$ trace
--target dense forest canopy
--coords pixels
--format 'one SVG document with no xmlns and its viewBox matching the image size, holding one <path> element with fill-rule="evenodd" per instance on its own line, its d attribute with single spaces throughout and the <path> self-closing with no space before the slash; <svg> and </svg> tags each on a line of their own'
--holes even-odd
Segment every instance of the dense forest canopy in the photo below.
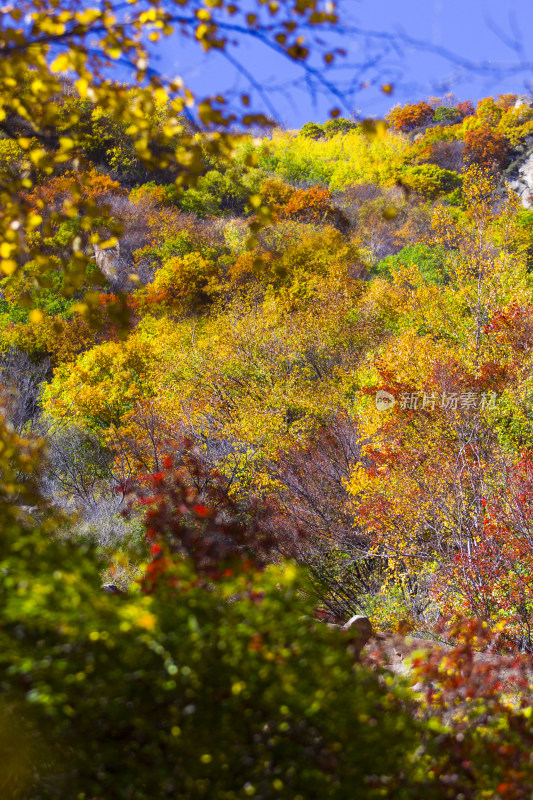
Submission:
<svg viewBox="0 0 533 800">
<path fill-rule="evenodd" d="M 158 3 L 131 9 L 67 10 L 37 2 L 3 11 L 0 116 L 0 514 L 0 756 L 6 765 L 0 785 L 5 798 L 354 798 L 526 798 L 531 784 L 529 661 L 533 648 L 532 407 L 533 287 L 533 98 L 515 95 L 487 97 L 476 104 L 447 95 L 392 108 L 384 120 L 332 119 L 287 131 L 251 111 L 245 94 L 238 114 L 218 96 L 198 103 L 179 81 L 168 86 L 149 66 L 144 42 L 180 30 L 206 48 L 227 48 L 227 17 L 271 40 L 293 62 L 309 63 L 301 32 L 336 25 L 334 7 L 316 2 L 258 3 L 259 18 L 225 2 L 181 2 L 175 15 Z M 448 643 L 447 655 L 414 659 L 413 680 L 394 674 L 379 661 L 378 644 L 407 634 Z M 368 617 L 378 635 L 365 657 L 356 631 L 331 629 L 356 615 Z M 111 81 L 107 69 L 114 59 L 136 69 L 131 86 Z M 484 648 L 497 655 L 480 664 L 473 653 Z M 326 66 L 340 54 L 323 49 Z"/>
</svg>

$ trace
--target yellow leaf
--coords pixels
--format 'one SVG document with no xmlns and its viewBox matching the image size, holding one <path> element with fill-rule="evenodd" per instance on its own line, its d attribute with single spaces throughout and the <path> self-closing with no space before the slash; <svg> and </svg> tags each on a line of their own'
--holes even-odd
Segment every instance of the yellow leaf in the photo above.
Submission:
<svg viewBox="0 0 533 800">
<path fill-rule="evenodd" d="M 43 319 L 43 313 L 38 309 L 32 309 L 29 314 L 29 319 L 31 324 L 36 324 L 40 323 Z"/>
<path fill-rule="evenodd" d="M 70 150 L 74 147 L 74 140 L 69 137 L 60 137 L 59 140 L 61 148 L 65 151 Z"/>
<path fill-rule="evenodd" d="M 118 244 L 118 241 L 116 237 L 112 237 L 108 239 L 99 243 L 100 248 L 103 249 L 114 247 Z"/>
<path fill-rule="evenodd" d="M 168 96 L 166 92 L 163 88 L 159 87 L 153 92 L 153 96 L 156 103 L 161 105 L 165 104 L 168 100 Z"/>
<path fill-rule="evenodd" d="M 10 275 L 14 273 L 17 268 L 17 262 L 12 259 L 1 259 L 0 266 L 2 270 L 6 275 Z"/>
<path fill-rule="evenodd" d="M 65 71 L 69 68 L 71 63 L 69 55 L 66 53 L 62 53 L 53 61 L 50 67 L 52 72 L 61 72 Z"/>
<path fill-rule="evenodd" d="M 43 219 L 39 214 L 30 214 L 27 218 L 27 224 L 30 229 L 36 228 L 42 223 Z"/>
<path fill-rule="evenodd" d="M 89 82 L 84 78 L 80 78 L 74 83 L 79 93 L 81 99 L 85 99 L 87 96 L 87 91 L 89 86 Z"/>
</svg>

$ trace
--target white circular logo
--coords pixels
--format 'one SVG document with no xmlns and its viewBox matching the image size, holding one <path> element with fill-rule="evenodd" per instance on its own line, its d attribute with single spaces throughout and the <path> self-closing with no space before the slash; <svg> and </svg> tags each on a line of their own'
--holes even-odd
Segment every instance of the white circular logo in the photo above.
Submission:
<svg viewBox="0 0 533 800">
<path fill-rule="evenodd" d="M 395 403 L 395 399 L 392 394 L 384 390 L 380 390 L 376 393 L 375 404 L 378 411 L 386 411 L 391 409 Z"/>
</svg>

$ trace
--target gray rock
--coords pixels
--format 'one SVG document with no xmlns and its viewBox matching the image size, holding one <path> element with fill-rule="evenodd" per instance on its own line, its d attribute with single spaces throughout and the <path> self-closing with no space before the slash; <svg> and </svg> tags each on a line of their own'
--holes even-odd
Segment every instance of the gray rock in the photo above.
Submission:
<svg viewBox="0 0 533 800">
<path fill-rule="evenodd" d="M 352 633 L 356 632 L 363 641 L 363 645 L 366 644 L 374 632 L 370 621 L 368 617 L 360 615 L 355 615 L 350 618 L 346 624 L 342 626 L 342 631 L 349 631 Z"/>
<path fill-rule="evenodd" d="M 97 265 L 100 270 L 109 280 L 116 276 L 120 257 L 120 248 L 119 243 L 114 247 L 103 249 L 97 244 L 93 244 L 94 253 L 94 257 Z"/>
<path fill-rule="evenodd" d="M 533 152 L 530 152 L 519 168 L 517 178 L 508 182 L 509 187 L 515 191 L 518 195 L 524 208 L 529 209 L 533 207 Z"/>
<path fill-rule="evenodd" d="M 328 627 L 337 629 L 350 634 L 352 640 L 351 644 L 355 650 L 354 654 L 357 659 L 363 648 L 374 634 L 371 622 L 368 617 L 360 615 L 353 615 L 348 622 L 341 626 L 332 623 L 328 623 Z"/>
<path fill-rule="evenodd" d="M 515 102 L 514 109 L 517 109 L 522 107 L 526 107 L 533 108 L 533 98 L 528 96 L 519 96 Z"/>
<path fill-rule="evenodd" d="M 106 583 L 101 586 L 101 588 L 106 592 L 112 594 L 125 594 L 125 592 L 119 588 L 116 584 L 112 583 Z"/>
</svg>

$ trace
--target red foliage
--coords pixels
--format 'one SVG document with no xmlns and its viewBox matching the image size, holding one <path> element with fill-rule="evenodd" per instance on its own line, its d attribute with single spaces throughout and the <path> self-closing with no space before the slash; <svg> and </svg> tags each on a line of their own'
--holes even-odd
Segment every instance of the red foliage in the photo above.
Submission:
<svg viewBox="0 0 533 800">
<path fill-rule="evenodd" d="M 500 640 L 500 647 L 533 651 L 533 456 L 526 452 L 515 467 L 507 470 L 505 491 L 489 501 L 484 501 L 482 525 L 479 536 L 465 536 L 465 540 L 459 543 L 450 561 L 444 563 L 435 584 L 435 593 L 444 603 L 445 612 L 459 617 L 465 614 L 488 621 L 493 628 L 499 623 L 504 623 L 505 627 Z"/>
<path fill-rule="evenodd" d="M 497 797 L 501 800 L 526 800 L 530 795 L 532 768 L 530 755 L 533 744 L 533 731 L 529 714 L 530 698 L 528 688 L 531 683 L 533 664 L 530 655 L 500 656 L 497 652 L 502 646 L 481 621 L 462 619 L 449 628 L 445 622 L 437 633 L 447 644 L 400 637 L 374 637 L 372 649 L 362 656 L 367 663 L 382 665 L 397 663 L 398 656 L 424 650 L 424 654 L 412 659 L 413 681 L 422 700 L 419 706 L 419 716 L 436 734 L 425 737 L 423 747 L 431 778 L 418 796 L 446 800 L 478 800 L 482 797 Z"/>
<path fill-rule="evenodd" d="M 434 108 L 424 101 L 414 104 L 410 104 L 391 110 L 387 117 L 387 121 L 392 128 L 397 131 L 408 132 L 423 125 L 433 118 L 434 114 Z"/>
<path fill-rule="evenodd" d="M 464 136 L 465 148 L 464 153 L 465 163 L 470 164 L 475 163 L 480 165 L 489 169 L 498 170 L 502 168 L 507 164 L 511 150 L 510 143 L 504 135 L 488 125 L 482 127 L 467 131 Z"/>
<path fill-rule="evenodd" d="M 420 688 L 426 699 L 428 720 L 438 718 L 452 727 L 433 743 L 437 758 L 433 771 L 442 788 L 442 796 L 472 798 L 490 796 L 487 790 L 497 784 L 498 796 L 504 800 L 517 800 L 528 796 L 531 775 L 530 754 L 533 743 L 533 731 L 528 716 L 521 713 L 530 703 L 526 691 L 531 681 L 531 656 L 500 657 L 494 653 L 502 647 L 481 622 L 463 619 L 448 632 L 457 643 L 449 651 L 433 649 L 426 658 L 415 660 L 414 669 Z M 505 692 L 512 692 L 516 699 L 516 707 L 505 700 Z M 490 729 L 490 735 L 480 735 L 480 725 Z"/>
<path fill-rule="evenodd" d="M 501 342 L 511 347 L 515 352 L 523 354 L 530 352 L 533 347 L 533 307 L 529 306 L 521 307 L 513 303 L 509 308 L 498 311 L 484 328 L 484 332 L 495 335 Z"/>
<path fill-rule="evenodd" d="M 129 504 L 146 506 L 145 526 L 153 558 L 147 569 L 143 582 L 144 592 L 151 592 L 161 576 L 165 575 L 171 562 L 168 556 L 173 553 L 179 553 L 190 558 L 198 576 L 216 579 L 228 574 L 228 570 L 247 571 L 252 567 L 260 569 L 278 553 L 278 542 L 276 536 L 261 526 L 261 513 L 251 513 L 245 518 L 227 492 L 227 482 L 222 475 L 210 475 L 208 480 L 201 462 L 192 450 L 192 442 L 185 440 L 182 462 L 177 467 L 169 456 L 163 459 L 164 469 L 149 476 L 140 477 L 135 484 L 118 488 L 126 494 L 135 495 Z"/>
<path fill-rule="evenodd" d="M 471 100 L 467 100 L 457 104 L 457 108 L 463 117 L 473 116 L 475 112 L 474 106 Z"/>
</svg>

